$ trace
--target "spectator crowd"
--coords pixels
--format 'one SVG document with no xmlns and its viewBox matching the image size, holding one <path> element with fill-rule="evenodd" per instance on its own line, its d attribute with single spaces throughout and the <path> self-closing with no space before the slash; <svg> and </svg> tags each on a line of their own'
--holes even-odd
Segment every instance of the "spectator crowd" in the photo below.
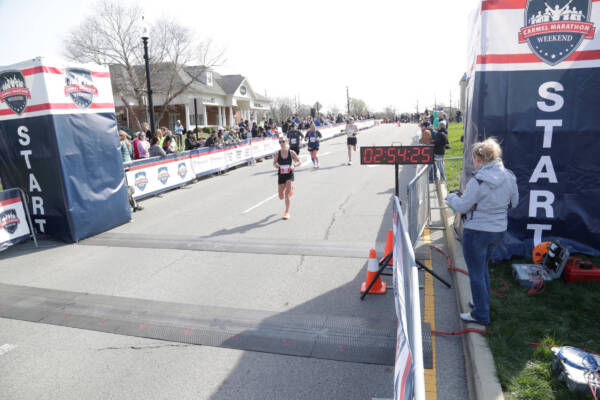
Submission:
<svg viewBox="0 0 600 400">
<path fill-rule="evenodd" d="M 253 116 L 248 120 L 244 120 L 226 130 L 222 127 L 212 129 L 208 137 L 199 134 L 197 129 L 185 131 L 179 119 L 172 130 L 164 126 L 152 132 L 147 122 L 142 124 L 142 130 L 135 133 L 132 138 L 126 131 L 119 131 L 121 153 L 123 162 L 154 157 L 160 157 L 184 151 L 192 150 L 203 147 L 212 147 L 236 144 L 250 138 L 273 137 L 279 136 L 281 131 L 285 136 L 292 126 L 301 129 L 309 129 L 313 123 L 316 128 L 345 122 L 352 118 L 359 120 L 371 118 L 370 114 L 360 115 L 344 115 L 340 113 L 335 116 L 330 114 L 315 118 L 309 117 L 303 118 L 293 115 L 286 120 L 280 122 L 279 126 L 272 118 L 264 118 L 256 122 Z"/>
<path fill-rule="evenodd" d="M 436 170 L 439 170 L 441 180 L 446 180 L 444 165 L 443 160 L 446 149 L 450 149 L 448 138 L 448 126 L 449 122 L 445 113 L 441 111 L 431 113 L 426 110 L 424 114 L 420 115 L 418 124 L 421 130 L 420 145 L 433 145 L 434 161 L 434 167 L 430 171 L 430 181 L 433 181 L 436 175 Z"/>
</svg>

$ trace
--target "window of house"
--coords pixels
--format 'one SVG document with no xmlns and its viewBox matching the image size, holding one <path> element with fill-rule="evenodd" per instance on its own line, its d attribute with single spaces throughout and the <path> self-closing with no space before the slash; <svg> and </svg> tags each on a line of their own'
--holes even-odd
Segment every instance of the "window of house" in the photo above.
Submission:
<svg viewBox="0 0 600 400">
<path fill-rule="evenodd" d="M 213 84 L 213 76 L 211 71 L 207 71 L 206 74 L 206 81 L 207 86 L 212 86 Z"/>
</svg>

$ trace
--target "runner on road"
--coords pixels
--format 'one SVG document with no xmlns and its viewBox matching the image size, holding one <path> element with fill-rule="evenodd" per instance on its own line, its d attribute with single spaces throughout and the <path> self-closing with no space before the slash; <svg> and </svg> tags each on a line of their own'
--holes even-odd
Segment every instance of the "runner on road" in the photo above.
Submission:
<svg viewBox="0 0 600 400">
<path fill-rule="evenodd" d="M 351 117 L 348 121 L 346 126 L 345 131 L 347 135 L 348 160 L 348 165 L 352 165 L 352 159 L 351 152 L 352 150 L 356 152 L 357 140 L 356 136 L 358 133 L 358 129 L 354 123 L 354 118 Z"/>
<path fill-rule="evenodd" d="M 274 167 L 278 169 L 278 194 L 280 199 L 285 199 L 285 210 L 283 219 L 289 219 L 290 217 L 289 211 L 290 205 L 290 199 L 293 193 L 294 171 L 293 173 L 294 168 L 300 166 L 301 162 L 296 153 L 288 147 L 288 138 L 282 137 L 278 140 L 281 148 L 275 155 L 273 162 Z"/>
<path fill-rule="evenodd" d="M 313 163 L 314 168 L 319 168 L 319 162 L 317 154 L 319 149 L 320 143 L 320 139 L 322 138 L 322 134 L 317 130 L 315 124 L 311 123 L 309 130 L 305 136 L 305 140 L 308 141 L 308 150 L 311 156 L 311 159 Z"/>
<path fill-rule="evenodd" d="M 287 133 L 287 136 L 289 140 L 289 145 L 290 149 L 294 151 L 298 156 L 300 152 L 300 145 L 301 141 L 304 137 L 304 136 L 300 131 L 296 129 L 296 125 L 292 122 L 289 129 Z"/>
</svg>

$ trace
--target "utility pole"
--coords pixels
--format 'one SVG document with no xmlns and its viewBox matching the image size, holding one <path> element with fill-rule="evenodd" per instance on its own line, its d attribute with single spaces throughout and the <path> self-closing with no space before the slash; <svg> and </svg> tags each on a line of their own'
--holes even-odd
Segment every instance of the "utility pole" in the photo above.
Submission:
<svg viewBox="0 0 600 400">
<path fill-rule="evenodd" d="M 416 107 L 416 111 L 418 115 L 419 113 L 419 101 L 417 98 Z"/>
<path fill-rule="evenodd" d="M 449 94 L 449 108 L 451 111 L 452 105 L 452 92 L 450 89 Z"/>
<path fill-rule="evenodd" d="M 350 114 L 350 105 L 349 90 L 348 86 L 346 86 L 347 92 L 347 113 Z"/>
</svg>

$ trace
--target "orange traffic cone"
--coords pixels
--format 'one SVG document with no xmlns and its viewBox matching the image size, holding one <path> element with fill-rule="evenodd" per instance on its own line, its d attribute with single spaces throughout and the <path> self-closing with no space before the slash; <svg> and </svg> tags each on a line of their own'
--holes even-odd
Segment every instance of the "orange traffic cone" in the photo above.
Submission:
<svg viewBox="0 0 600 400">
<path fill-rule="evenodd" d="M 366 281 L 361 285 L 361 293 L 365 292 L 370 284 L 375 278 L 377 274 L 379 269 L 379 265 L 376 256 L 376 252 L 373 248 L 370 251 L 366 277 Z M 381 278 L 378 275 L 375 282 L 369 291 L 369 294 L 386 294 L 387 286 L 385 282 L 382 282 Z"/>
<path fill-rule="evenodd" d="M 388 230 L 387 238 L 385 248 L 384 257 L 393 252 L 393 240 L 394 242 L 393 234 L 393 230 L 389 229 L 391 230 Z M 386 265 L 392 266 L 393 264 L 393 258 L 394 257 L 390 258 L 388 264 Z"/>
<path fill-rule="evenodd" d="M 402 126 L 401 125 L 401 123 L 399 120 L 397 123 L 398 127 Z"/>
</svg>

